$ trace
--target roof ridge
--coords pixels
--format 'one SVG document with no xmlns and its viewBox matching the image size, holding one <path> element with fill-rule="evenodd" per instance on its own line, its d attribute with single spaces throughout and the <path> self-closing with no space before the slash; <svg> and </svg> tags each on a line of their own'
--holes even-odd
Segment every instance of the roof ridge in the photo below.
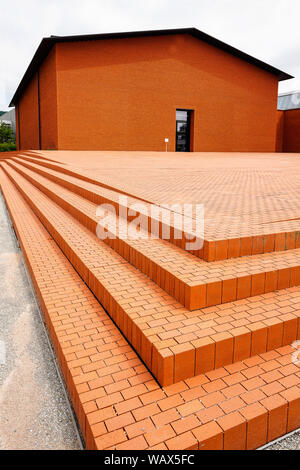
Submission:
<svg viewBox="0 0 300 470">
<path fill-rule="evenodd" d="M 201 31 L 194 27 L 188 28 L 167 29 L 159 30 L 150 30 L 127 32 L 104 33 L 67 36 L 53 36 L 43 38 L 30 63 L 11 101 L 9 106 L 15 106 L 32 77 L 51 50 L 54 44 L 64 42 L 113 39 L 132 38 L 151 36 L 157 36 L 181 34 L 189 34 L 207 43 L 247 62 L 268 72 L 277 76 L 279 81 L 287 80 L 294 77 L 261 60 L 254 57 L 220 40 Z"/>
</svg>

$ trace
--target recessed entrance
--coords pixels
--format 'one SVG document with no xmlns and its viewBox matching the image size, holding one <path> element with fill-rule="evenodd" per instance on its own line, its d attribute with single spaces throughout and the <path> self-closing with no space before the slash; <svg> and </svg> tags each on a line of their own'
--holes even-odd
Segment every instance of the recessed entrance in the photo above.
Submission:
<svg viewBox="0 0 300 470">
<path fill-rule="evenodd" d="M 191 152 L 191 120 L 192 112 L 194 112 L 190 110 L 178 109 L 176 111 L 176 152 Z"/>
</svg>

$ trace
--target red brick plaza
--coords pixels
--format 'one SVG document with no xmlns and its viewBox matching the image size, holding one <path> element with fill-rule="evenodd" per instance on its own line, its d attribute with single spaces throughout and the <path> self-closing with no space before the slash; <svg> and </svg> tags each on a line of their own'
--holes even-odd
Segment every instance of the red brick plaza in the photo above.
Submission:
<svg viewBox="0 0 300 470">
<path fill-rule="evenodd" d="M 0 163 L 0 185 L 28 266 L 75 411 L 88 449 L 254 449 L 300 426 L 300 366 L 297 360 L 296 341 L 300 339 L 300 164 L 300 156 L 296 154 L 222 153 L 173 153 L 145 152 L 21 151 L 15 155 L 7 155 Z M 186 251 L 184 243 L 174 237 L 174 225 L 171 217 L 169 239 L 124 237 L 117 233 L 102 241 L 96 236 L 96 228 L 104 222 L 96 214 L 99 204 L 111 204 L 115 209 L 118 224 L 121 216 L 120 197 L 126 196 L 129 204 L 160 207 L 177 203 L 203 204 L 205 212 L 204 245 L 196 251 Z M 125 225 L 132 223 L 132 217 L 126 213 Z M 164 222 L 159 218 L 158 223 L 161 229 Z"/>
</svg>

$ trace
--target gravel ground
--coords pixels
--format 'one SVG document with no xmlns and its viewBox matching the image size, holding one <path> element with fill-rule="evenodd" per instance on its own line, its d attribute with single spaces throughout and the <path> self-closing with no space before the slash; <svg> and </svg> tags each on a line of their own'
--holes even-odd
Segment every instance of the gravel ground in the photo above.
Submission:
<svg viewBox="0 0 300 470">
<path fill-rule="evenodd" d="M 16 241 L 5 207 L 3 199 L 0 192 L 0 449 L 44 449 L 79 450 L 81 445 L 72 414 L 65 395 L 64 388 L 59 377 L 36 302 L 34 292 L 28 279 L 22 255 Z"/>
<path fill-rule="evenodd" d="M 300 431 L 291 435 L 283 439 L 278 442 L 271 445 L 265 448 L 267 449 L 264 450 L 300 450 Z"/>
<path fill-rule="evenodd" d="M 17 245 L 16 239 L 6 212 L 4 201 L 0 192 L 0 449 L 80 450 L 81 444 L 76 426 L 65 395 L 63 386 L 56 369 L 54 360 L 40 316 L 32 287 L 28 279 L 22 255 Z M 266 447 L 265 450 L 300 450 L 300 431 L 294 434 Z"/>
</svg>

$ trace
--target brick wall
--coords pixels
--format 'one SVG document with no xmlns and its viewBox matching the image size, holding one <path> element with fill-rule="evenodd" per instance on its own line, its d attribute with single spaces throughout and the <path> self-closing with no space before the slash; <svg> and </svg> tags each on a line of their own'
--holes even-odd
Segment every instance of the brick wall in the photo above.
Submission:
<svg viewBox="0 0 300 470">
<path fill-rule="evenodd" d="M 276 152 L 283 152 L 283 147 L 284 129 L 284 118 L 285 114 L 284 111 L 277 110 L 277 124 L 276 143 Z"/>
<path fill-rule="evenodd" d="M 57 44 L 58 85 L 59 149 L 146 150 L 164 150 L 164 138 L 169 137 L 169 150 L 175 150 L 175 108 L 194 109 L 194 151 L 274 151 L 276 143 L 276 108 L 278 83 L 276 77 L 227 53 L 187 35 L 108 40 Z"/>
<path fill-rule="evenodd" d="M 58 149 L 57 103 L 56 47 L 54 47 L 39 69 L 39 79 L 37 73 L 33 78 L 25 90 L 16 108 L 16 122 L 17 126 L 16 139 L 18 149 L 39 149 L 40 140 L 42 149 Z M 39 80 L 40 98 L 40 125 L 39 122 L 38 84 L 38 83 Z"/>
<path fill-rule="evenodd" d="M 39 74 L 40 76 L 40 108 L 41 130 L 41 145 L 43 149 L 58 149 L 58 137 L 57 114 L 57 90 L 56 67 L 56 48 L 55 46 L 41 66 Z"/>
<path fill-rule="evenodd" d="M 284 126 L 283 147 L 283 152 L 300 152 L 300 109 L 295 109 L 293 110 L 289 110 L 284 112 Z"/>
<path fill-rule="evenodd" d="M 39 149 L 39 131 L 38 110 L 37 73 L 35 75 L 27 87 L 18 104 L 19 111 L 18 113 L 19 117 L 17 120 L 17 141 L 18 149 Z"/>
<path fill-rule="evenodd" d="M 142 150 L 161 151 L 165 149 L 164 138 L 169 137 L 169 150 L 175 150 L 175 108 L 194 109 L 194 137 L 191 148 L 195 151 L 274 151 L 277 147 L 277 113 L 276 109 L 278 82 L 275 76 L 240 59 L 188 35 L 169 36 L 63 43 L 58 44 L 40 68 L 40 84 L 41 136 L 42 148 L 101 150 Z M 36 82 L 35 77 L 20 100 L 21 148 L 38 149 Z"/>
</svg>

